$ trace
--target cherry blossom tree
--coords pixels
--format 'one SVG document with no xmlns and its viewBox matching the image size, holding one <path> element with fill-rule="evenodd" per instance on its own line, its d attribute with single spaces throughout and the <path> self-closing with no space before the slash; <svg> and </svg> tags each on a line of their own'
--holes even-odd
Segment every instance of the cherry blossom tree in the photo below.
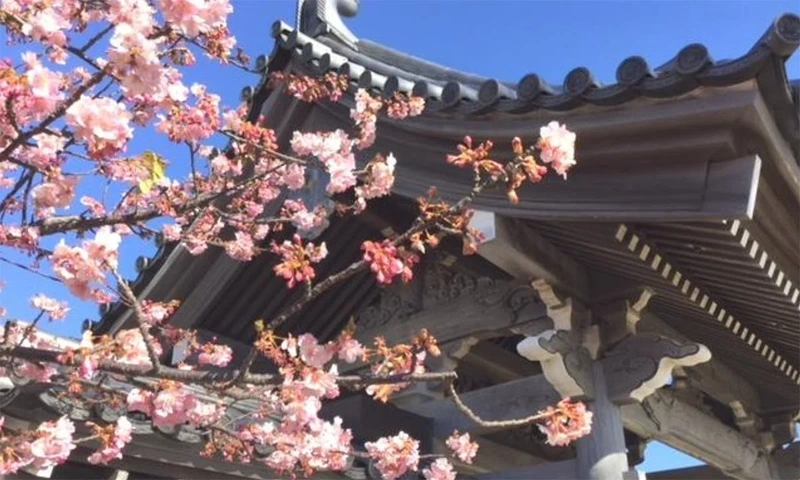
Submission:
<svg viewBox="0 0 800 480">
<path fill-rule="evenodd" d="M 470 203 L 487 189 L 504 189 L 513 204 L 523 183 L 537 183 L 551 171 L 565 178 L 574 161 L 575 134 L 555 121 L 542 128 L 527 147 L 519 137 L 512 141 L 513 160 L 501 162 L 493 157 L 493 143 L 465 138 L 443 162 L 474 172 L 474 185 L 456 203 L 439 199 L 434 188 L 418 202 L 419 214 L 405 232 L 388 239 L 364 241 L 362 257 L 323 279 L 317 277 L 315 266 L 329 254 L 325 244 L 311 241 L 302 233 L 325 227 L 331 216 L 358 215 L 368 209 L 370 200 L 391 194 L 395 172 L 403 163 L 389 152 L 366 157 L 365 151 L 375 143 L 378 116 L 402 120 L 423 113 L 424 99 L 398 94 L 389 99 L 375 97 L 335 73 L 313 78 L 276 72 L 267 80 L 306 102 L 337 102 L 353 88 L 352 131 L 294 132 L 288 149 L 281 150 L 274 132 L 260 119 L 251 122 L 247 104 L 227 109 L 204 84 L 185 85 L 184 74 L 203 55 L 223 68 L 253 69 L 226 25 L 233 8 L 228 0 L 0 0 L 0 19 L 10 39 L 25 50 L 20 59 L 0 58 L 0 258 L 66 287 L 73 300 L 49 298 L 30 285 L 30 303 L 40 313 L 31 319 L 5 319 L 0 347 L 0 376 L 52 386 L 75 402 L 102 402 L 146 415 L 154 426 L 167 427 L 189 424 L 204 433 L 204 454 L 235 462 L 260 462 L 280 472 L 307 475 L 319 470 L 343 470 L 354 457 L 369 458 L 387 480 L 419 469 L 428 480 L 455 479 L 451 458 L 470 464 L 478 451 L 468 434 L 455 433 L 446 441 L 452 455 L 434 455 L 419 451 L 419 442 L 403 432 L 366 443 L 364 452 L 352 447 L 353 434 L 340 418 L 324 420 L 318 416 L 323 402 L 338 397 L 342 388 L 361 389 L 381 402 L 414 382 L 441 381 L 458 407 L 474 421 L 491 427 L 538 423 L 552 445 L 564 445 L 589 432 L 592 418 L 583 405 L 566 400 L 524 419 L 501 423 L 479 418 L 458 398 L 455 372 L 426 372 L 425 358 L 440 355 L 436 340 L 424 330 L 407 344 L 390 345 L 380 337 L 370 347 L 355 340 L 353 324 L 325 343 L 302 331 L 279 336 L 275 330 L 318 296 L 368 269 L 379 284 L 411 281 L 419 257 L 449 235 L 462 238 L 465 255 L 474 252 L 482 238 L 470 225 Z M 306 294 L 274 318 L 254 322 L 257 337 L 246 357 L 234 362 L 232 348 L 216 341 L 201 341 L 194 331 L 172 326 L 169 321 L 180 301 L 158 302 L 138 297 L 120 274 L 120 244 L 155 235 L 183 244 L 192 255 L 217 247 L 240 263 L 264 254 L 278 258 L 275 274 Z M 66 461 L 78 444 L 87 443 L 96 448 L 87 461 L 102 464 L 121 458 L 134 433 L 130 420 L 123 415 L 111 424 L 76 424 L 65 416 L 24 431 L 4 427 L 0 416 L 0 474 L 50 467 Z M 80 343 L 67 344 L 39 330 L 40 322 L 64 320 L 74 299 L 102 304 L 120 300 L 131 312 L 136 326 L 106 336 L 85 332 Z M 329 179 L 323 188 L 337 203 L 336 209 L 313 208 L 281 194 L 304 188 L 309 169 L 324 169 Z M 144 131 L 186 147 L 185 158 L 167 158 L 154 151 L 133 152 L 127 146 Z M 228 407 L 241 400 L 257 400 L 257 407 L 233 427 L 222 419 Z M 187 349 L 189 359 L 178 365 L 167 364 L 163 356 L 179 343 Z M 278 374 L 253 373 L 254 362 L 262 357 L 274 362 Z M 341 362 L 366 364 L 365 373 L 340 375 Z M 166 165 L 183 165 L 190 173 L 184 178 L 170 178 Z M 125 383 L 129 388 L 109 388 L 108 378 Z M 257 455 L 259 446 L 271 446 L 269 455 Z M 86 185 L 95 186 L 90 194 L 77 195 Z"/>
</svg>

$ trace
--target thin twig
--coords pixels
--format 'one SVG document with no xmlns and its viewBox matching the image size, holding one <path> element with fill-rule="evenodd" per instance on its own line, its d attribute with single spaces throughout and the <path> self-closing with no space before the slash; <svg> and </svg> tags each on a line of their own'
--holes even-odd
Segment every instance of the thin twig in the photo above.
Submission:
<svg viewBox="0 0 800 480">
<path fill-rule="evenodd" d="M 471 409 L 464 403 L 454 388 L 454 384 L 452 381 L 448 383 L 448 390 L 453 401 L 460 411 L 466 415 L 471 420 L 480 426 L 488 428 L 504 428 L 517 427 L 531 424 L 553 415 L 549 413 L 539 413 L 520 419 L 500 421 L 488 421 L 481 418 Z"/>
</svg>

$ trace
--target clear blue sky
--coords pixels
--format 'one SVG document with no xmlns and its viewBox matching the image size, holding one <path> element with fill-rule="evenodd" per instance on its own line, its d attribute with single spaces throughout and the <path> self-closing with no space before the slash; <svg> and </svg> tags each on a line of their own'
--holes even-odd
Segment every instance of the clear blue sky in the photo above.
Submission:
<svg viewBox="0 0 800 480">
<path fill-rule="evenodd" d="M 654 67 L 669 60 L 685 45 L 695 42 L 705 43 L 714 59 L 735 58 L 748 51 L 777 15 L 798 10 L 798 2 L 781 0 L 725 1 L 566 1 L 562 2 L 483 0 L 361 0 L 360 13 L 347 23 L 357 36 L 454 68 L 503 80 L 515 81 L 528 73 L 536 73 L 552 83 L 559 84 L 570 70 L 578 66 L 587 66 L 603 84 L 613 82 L 617 65 L 629 55 L 642 55 Z M 271 52 L 270 25 L 278 19 L 294 24 L 295 0 L 231 0 L 235 9 L 230 28 L 251 56 Z M 0 305 L 7 307 L 11 316 L 28 319 L 33 312 L 27 304 L 28 298 L 39 291 L 64 298 L 62 288 L 0 263 L 0 278 L 8 285 L 0 294 Z M 212 91 L 222 94 L 225 103 L 235 106 L 241 87 L 255 83 L 256 79 L 235 69 L 221 69 L 215 65 L 201 64 L 187 78 L 206 83 Z M 186 168 L 182 161 L 183 151 L 149 135 L 142 135 L 129 147 L 131 155 L 153 147 L 171 160 L 169 175 L 178 177 Z M 692 459 L 658 444 L 648 447 L 644 471 L 653 471 L 696 464 Z M 96 307 L 72 302 L 73 311 L 64 324 L 47 326 L 50 331 L 77 336 L 83 318 L 97 318 Z M 120 254 L 124 273 L 131 277 L 136 256 L 153 254 L 153 246 L 137 242 L 125 246 Z M 20 48 L 6 48 L 4 34 L 0 34 L 0 56 L 19 59 Z M 789 68 L 791 78 L 800 78 L 800 60 L 796 55 Z"/>
</svg>

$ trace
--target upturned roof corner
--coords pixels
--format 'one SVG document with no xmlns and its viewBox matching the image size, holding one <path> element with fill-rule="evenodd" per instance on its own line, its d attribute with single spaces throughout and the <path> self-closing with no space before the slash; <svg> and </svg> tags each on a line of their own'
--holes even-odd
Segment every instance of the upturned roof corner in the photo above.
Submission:
<svg viewBox="0 0 800 480">
<path fill-rule="evenodd" d="M 296 27 L 300 32 L 312 37 L 327 34 L 335 37 L 357 51 L 358 39 L 344 23 L 342 17 L 353 17 L 357 14 L 359 7 L 359 0 L 298 0 L 297 6 Z"/>
</svg>

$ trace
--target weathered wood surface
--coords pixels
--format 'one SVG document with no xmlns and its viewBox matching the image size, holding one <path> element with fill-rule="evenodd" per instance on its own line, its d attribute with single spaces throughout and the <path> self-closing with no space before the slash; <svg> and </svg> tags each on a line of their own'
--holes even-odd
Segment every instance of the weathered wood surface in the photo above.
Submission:
<svg viewBox="0 0 800 480">
<path fill-rule="evenodd" d="M 710 361 L 696 365 L 686 369 L 691 385 L 724 404 L 729 405 L 733 402 L 741 402 L 745 409 L 751 412 L 758 412 L 761 408 L 759 394 L 752 385 L 718 359 L 712 358 Z M 689 342 L 688 338 L 664 322 L 654 314 L 645 311 L 642 317 L 642 321 L 637 324 L 640 332 L 648 332 L 657 333 L 681 342 Z"/>
<path fill-rule="evenodd" d="M 579 476 L 576 459 L 563 461 L 547 463 L 525 468 L 510 469 L 474 476 L 475 480 L 573 480 L 584 477 Z M 646 476 L 635 469 L 631 469 L 623 473 L 622 480 L 645 480 Z"/>
<path fill-rule="evenodd" d="M 466 393 L 460 396 L 465 404 L 484 420 L 511 420 L 526 417 L 559 401 L 561 397 L 548 382 L 544 375 L 537 375 Z M 405 405 L 404 409 L 434 420 L 434 436 L 449 435 L 453 430 L 478 432 L 487 430 L 472 422 L 448 397 L 440 400 L 433 400 L 425 403 Z"/>
<path fill-rule="evenodd" d="M 606 376 L 603 371 L 604 365 L 599 362 L 592 362 L 592 378 L 594 390 L 594 395 L 589 407 L 592 412 L 592 425 L 590 434 L 576 441 L 577 465 L 577 478 L 592 480 L 623 480 L 623 475 L 628 469 L 626 449 L 620 407 L 613 402 L 609 395 L 609 385 L 606 385 Z"/>
<path fill-rule="evenodd" d="M 559 462 L 551 462 L 531 467 L 514 469 L 510 468 L 499 471 L 475 476 L 475 480 L 575 480 L 578 476 L 577 461 L 573 459 Z"/>
<path fill-rule="evenodd" d="M 718 420 L 696 408 L 679 400 L 669 390 L 661 390 L 647 399 L 644 404 L 627 405 L 622 407 L 622 416 L 626 429 L 642 437 L 660 441 L 697 458 L 705 462 L 732 477 L 744 480 L 767 480 L 774 477 L 769 458 L 757 445 L 754 441 L 743 434 L 723 424 Z"/>
<path fill-rule="evenodd" d="M 502 217 L 490 211 L 477 211 L 472 219 L 471 225 L 484 233 L 485 241 L 478 247 L 478 254 L 518 280 L 527 281 L 543 279 L 560 290 L 583 301 L 588 299 L 588 284 L 586 272 L 582 266 L 563 253 L 529 226 L 522 225 L 511 219 Z"/>
<path fill-rule="evenodd" d="M 478 454 L 470 465 L 455 460 L 454 463 L 461 475 L 457 478 L 461 478 L 465 475 L 482 477 L 482 475 L 509 470 L 524 469 L 546 464 L 544 460 L 536 456 L 482 437 L 475 437 L 471 438 L 479 445 Z M 446 444 L 444 439 L 434 439 L 434 449 L 432 453 L 446 455 L 452 455 L 452 450 Z"/>
<path fill-rule="evenodd" d="M 730 218 L 747 219 L 752 215 L 760 161 L 756 155 L 712 164 L 705 159 L 696 159 L 673 162 L 633 162 L 611 168 L 593 168 L 586 165 L 567 182 L 554 179 L 521 190 L 519 205 L 509 206 L 503 193 L 488 193 L 476 202 L 476 207 L 511 217 L 538 220 L 578 220 L 593 221 L 616 220 L 639 221 L 697 221 Z M 469 176 L 458 182 L 452 173 L 427 171 L 422 166 L 399 173 L 395 190 L 401 195 L 415 198 L 435 184 L 440 194 L 447 199 L 457 199 L 469 185 Z M 420 158 L 419 152 L 393 150 L 399 156 L 406 158 Z M 435 163 L 432 158 L 425 164 Z"/>
<path fill-rule="evenodd" d="M 442 289 L 451 297 L 435 301 L 424 301 L 417 306 L 406 303 L 403 298 L 388 291 L 383 294 L 380 304 L 360 313 L 356 335 L 361 342 L 370 343 L 377 336 L 383 336 L 390 343 L 407 341 L 425 328 L 443 344 L 464 338 L 488 333 L 492 334 L 513 328 L 530 327 L 535 323 L 542 332 L 553 324 L 546 316 L 546 308 L 536 297 L 530 286 L 514 282 L 504 282 L 480 278 L 463 281 L 475 281 L 474 285 L 460 292 L 457 287 Z"/>
<path fill-rule="evenodd" d="M 663 389 L 650 397 L 645 404 L 631 404 L 621 408 L 622 421 L 625 428 L 644 438 L 658 440 L 697 458 L 736 478 L 747 480 L 764 480 L 772 478 L 768 459 L 755 442 L 745 435 L 725 425 L 721 421 L 675 397 L 671 392 Z M 541 374 L 463 394 L 464 402 L 475 410 L 477 414 L 487 420 L 506 420 L 525 417 L 558 401 L 560 397 Z M 448 398 L 404 407 L 416 414 L 434 419 L 434 431 L 436 435 L 446 434 L 454 430 L 481 432 L 481 428 L 468 419 Z"/>
</svg>

